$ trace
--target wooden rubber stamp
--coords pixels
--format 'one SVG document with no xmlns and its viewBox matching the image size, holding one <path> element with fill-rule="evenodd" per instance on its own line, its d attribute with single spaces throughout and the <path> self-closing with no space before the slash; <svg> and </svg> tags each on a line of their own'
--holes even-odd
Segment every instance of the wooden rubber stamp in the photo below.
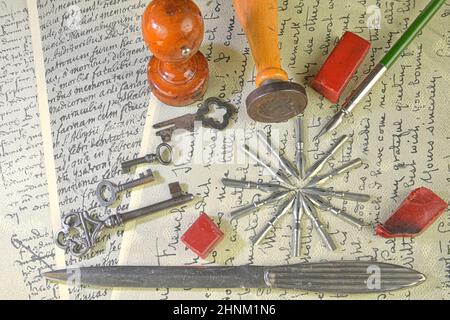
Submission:
<svg viewBox="0 0 450 320">
<path fill-rule="evenodd" d="M 283 122 L 295 116 L 303 113 L 307 105 L 307 97 L 304 87 L 299 84 L 293 82 L 289 82 L 287 73 L 281 68 L 280 53 L 278 45 L 278 0 L 233 0 L 237 16 L 249 42 L 253 57 L 255 61 L 257 71 L 256 84 L 258 88 L 251 93 L 247 98 L 246 102 L 248 114 L 253 120 L 261 122 Z"/>
<path fill-rule="evenodd" d="M 192 0 L 153 0 L 147 7 L 143 15 L 142 24 L 143 36 L 146 43 L 153 55 L 148 65 L 148 80 L 153 94 L 163 103 L 173 106 L 186 106 L 200 99 L 204 94 L 207 88 L 209 70 L 207 60 L 199 50 L 204 36 L 204 24 L 200 10 Z"/>
</svg>

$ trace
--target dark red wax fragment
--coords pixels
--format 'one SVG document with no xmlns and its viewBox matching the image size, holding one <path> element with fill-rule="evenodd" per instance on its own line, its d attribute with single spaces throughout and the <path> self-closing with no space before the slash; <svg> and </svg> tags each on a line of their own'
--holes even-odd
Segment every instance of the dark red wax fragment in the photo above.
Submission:
<svg viewBox="0 0 450 320">
<path fill-rule="evenodd" d="M 203 259 L 205 259 L 222 238 L 223 238 L 224 234 L 210 218 L 203 212 L 198 219 L 194 223 L 184 234 L 181 238 L 181 241 L 189 248 Z"/>
<path fill-rule="evenodd" d="M 376 234 L 385 238 L 404 237 L 413 237 L 420 234 L 422 232 L 436 220 L 447 208 L 448 204 L 437 195 L 430 190 L 424 187 L 422 187 L 412 191 L 392 216 L 383 224 L 376 225 Z"/>
<path fill-rule="evenodd" d="M 319 72 L 310 85 L 327 99 L 333 103 L 337 103 L 342 93 L 353 75 L 364 59 L 368 52 L 371 45 L 370 42 L 362 38 L 351 32 L 347 31 L 340 40 L 339 42 L 327 59 Z"/>
</svg>

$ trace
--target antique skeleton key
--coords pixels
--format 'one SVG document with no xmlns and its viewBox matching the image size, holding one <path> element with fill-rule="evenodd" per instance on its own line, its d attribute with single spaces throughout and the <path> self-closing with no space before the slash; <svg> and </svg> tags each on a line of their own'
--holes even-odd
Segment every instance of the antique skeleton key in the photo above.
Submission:
<svg viewBox="0 0 450 320">
<path fill-rule="evenodd" d="M 91 216 L 87 211 L 71 212 L 62 217 L 62 229 L 56 234 L 55 241 L 58 247 L 66 250 L 71 254 L 75 256 L 82 256 L 95 246 L 98 237 L 101 231 L 105 229 L 110 229 L 118 227 L 129 221 L 153 214 L 160 211 L 165 210 L 179 206 L 191 201 L 195 197 L 191 194 L 187 194 L 182 192 L 180 184 L 176 182 L 169 185 L 170 192 L 172 196 L 170 199 L 138 209 L 123 213 L 119 213 L 113 214 L 104 220 L 100 220 Z"/>
<path fill-rule="evenodd" d="M 105 206 L 109 206 L 113 204 L 118 198 L 118 194 L 126 190 L 151 182 L 155 180 L 152 170 L 148 169 L 146 173 L 141 173 L 139 178 L 130 181 L 122 184 L 118 185 L 106 180 L 101 181 L 98 185 L 96 191 L 97 198 L 100 205 Z"/>
<path fill-rule="evenodd" d="M 162 141 L 166 143 L 171 141 L 174 131 L 178 129 L 183 129 L 192 132 L 195 130 L 195 122 L 197 121 L 201 122 L 202 126 L 219 130 L 223 130 L 228 126 L 230 118 L 236 110 L 234 106 L 218 98 L 212 97 L 206 100 L 196 113 L 188 114 L 152 125 L 154 129 L 162 129 L 156 132 L 156 135 L 161 137 Z M 221 122 L 213 118 L 208 117 L 208 114 L 215 109 L 223 109 L 226 111 Z"/>
<path fill-rule="evenodd" d="M 131 168 L 140 164 L 158 162 L 161 164 L 166 166 L 172 164 L 173 154 L 173 150 L 171 146 L 166 143 L 159 144 L 155 152 L 148 154 L 143 157 L 138 158 L 123 162 L 121 165 L 122 171 L 126 173 L 130 171 Z"/>
</svg>

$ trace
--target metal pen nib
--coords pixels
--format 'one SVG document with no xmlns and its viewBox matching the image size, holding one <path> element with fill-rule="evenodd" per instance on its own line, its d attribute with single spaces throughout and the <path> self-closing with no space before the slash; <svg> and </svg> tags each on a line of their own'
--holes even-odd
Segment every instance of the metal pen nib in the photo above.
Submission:
<svg viewBox="0 0 450 320">
<path fill-rule="evenodd" d="M 304 152 L 303 130 L 303 117 L 301 116 L 297 117 L 295 126 L 296 148 L 295 162 L 301 178 L 304 179 L 305 175 L 306 158 Z"/>
<path fill-rule="evenodd" d="M 224 186 L 229 187 L 248 189 L 252 189 L 259 190 L 263 192 L 269 192 L 267 193 L 284 191 L 285 192 L 290 191 L 291 190 L 287 187 L 281 185 L 268 183 L 260 183 L 249 181 L 229 179 L 227 178 L 222 178 L 222 182 Z"/>
<path fill-rule="evenodd" d="M 307 179 L 315 176 L 323 167 L 326 163 L 343 145 L 349 138 L 347 135 L 343 135 L 332 147 L 329 151 L 327 151 L 325 155 L 315 163 L 307 170 L 305 179 Z"/>
<path fill-rule="evenodd" d="M 377 64 L 374 68 L 358 86 L 347 98 L 338 111 L 322 129 L 319 133 L 314 139 L 315 140 L 327 133 L 335 129 L 342 123 L 344 116 L 351 113 L 356 106 L 365 96 L 371 89 L 376 83 L 384 73 L 387 69 L 381 64 Z"/>
<path fill-rule="evenodd" d="M 257 131 L 257 136 L 260 141 L 268 148 L 273 155 L 278 160 L 279 164 L 283 169 L 285 172 L 294 177 L 298 179 L 298 175 L 297 173 L 289 161 L 278 153 L 272 146 L 269 142 L 264 132 L 260 130 Z"/>
<path fill-rule="evenodd" d="M 292 186 L 292 185 L 288 178 L 284 176 L 279 172 L 276 171 L 268 165 L 263 161 L 255 154 L 249 149 L 248 145 L 245 145 L 241 147 L 243 151 L 256 162 L 263 167 L 277 180 L 290 186 Z"/>
<path fill-rule="evenodd" d="M 334 114 L 332 118 L 324 125 L 319 133 L 313 139 L 314 142 L 327 133 L 332 131 L 338 127 L 342 122 L 346 114 L 345 109 L 341 109 L 335 114 Z"/>
<path fill-rule="evenodd" d="M 336 176 L 340 175 L 349 171 L 360 167 L 363 163 L 361 159 L 357 158 L 347 163 L 340 167 L 333 170 L 325 175 L 317 176 L 308 183 L 306 187 L 309 188 L 326 183 L 329 180 Z"/>
<path fill-rule="evenodd" d="M 292 256 L 295 257 L 299 257 L 300 255 L 301 243 L 301 225 L 300 225 L 303 214 L 303 199 L 300 194 L 301 193 L 297 192 L 293 208 L 293 217 L 292 240 Z"/>
<path fill-rule="evenodd" d="M 360 220 L 348 214 L 343 210 L 334 207 L 328 202 L 319 196 L 310 195 L 306 195 L 307 199 L 320 209 L 324 211 L 329 212 L 333 214 L 342 220 L 355 226 L 360 230 L 361 230 L 364 225 L 364 223 Z"/>
<path fill-rule="evenodd" d="M 364 202 L 366 202 L 370 200 L 370 195 L 350 192 L 340 191 L 336 191 L 327 189 L 315 188 L 311 188 L 307 187 L 302 189 L 303 193 L 309 194 L 326 197 L 333 197 L 351 201 Z"/>
<path fill-rule="evenodd" d="M 310 200 L 300 194 L 298 195 L 302 198 L 303 206 L 304 211 L 319 234 L 322 240 L 328 249 L 332 251 L 336 250 L 336 246 L 333 240 L 327 231 L 324 229 L 322 224 L 319 219 L 316 211 Z"/>
<path fill-rule="evenodd" d="M 245 215 L 250 213 L 250 212 L 254 211 L 263 206 L 276 202 L 289 195 L 291 193 L 289 192 L 279 192 L 271 195 L 258 201 L 256 201 L 249 205 L 241 207 L 231 212 L 230 215 L 232 219 L 238 219 Z"/>
<path fill-rule="evenodd" d="M 291 197 L 293 198 L 282 203 L 278 208 L 276 213 L 275 213 L 271 219 L 264 228 L 259 231 L 254 237 L 252 237 L 251 241 L 253 245 L 258 245 L 264 239 L 268 232 L 274 228 L 276 223 L 290 210 L 295 200 L 295 197 Z"/>
</svg>

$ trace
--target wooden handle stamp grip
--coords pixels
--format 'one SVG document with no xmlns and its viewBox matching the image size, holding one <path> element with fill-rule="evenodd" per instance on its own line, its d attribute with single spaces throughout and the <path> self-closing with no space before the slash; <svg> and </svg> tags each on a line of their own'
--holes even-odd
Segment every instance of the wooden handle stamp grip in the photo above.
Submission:
<svg viewBox="0 0 450 320">
<path fill-rule="evenodd" d="M 280 52 L 278 46 L 278 0 L 266 0 L 248 1 L 234 0 L 234 5 L 237 16 L 245 32 L 249 42 L 258 72 L 256 79 L 256 84 L 258 87 L 267 80 L 273 80 L 288 81 L 288 74 L 281 68 L 280 57 Z"/>
<path fill-rule="evenodd" d="M 234 7 L 239 21 L 248 39 L 257 70 L 256 82 L 257 88 L 248 96 L 246 101 L 248 114 L 253 120 L 261 122 L 283 122 L 299 114 L 303 113 L 307 103 L 307 97 L 304 87 L 299 84 L 288 81 L 288 74 L 281 68 L 280 53 L 278 45 L 278 0 L 233 0 Z"/>
<path fill-rule="evenodd" d="M 147 6 L 142 19 L 142 29 L 144 40 L 153 55 L 148 65 L 148 81 L 154 95 L 163 103 L 173 106 L 183 106 L 191 104 L 203 96 L 207 88 L 209 71 L 207 60 L 199 50 L 204 36 L 204 24 L 200 10 L 192 0 L 154 0 Z"/>
</svg>

